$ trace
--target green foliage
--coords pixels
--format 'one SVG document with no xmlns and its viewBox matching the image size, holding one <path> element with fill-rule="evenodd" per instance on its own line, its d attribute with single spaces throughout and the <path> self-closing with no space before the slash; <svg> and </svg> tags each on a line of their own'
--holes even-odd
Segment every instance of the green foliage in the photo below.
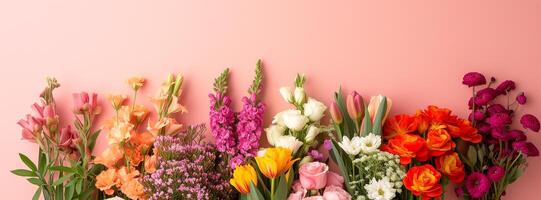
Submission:
<svg viewBox="0 0 541 200">
<path fill-rule="evenodd" d="M 218 93 L 222 94 L 226 93 L 227 89 L 228 82 L 229 68 L 226 68 L 214 81 L 213 87 L 214 85 L 214 91 Z"/>
<path fill-rule="evenodd" d="M 257 62 L 255 72 L 255 76 L 253 81 L 248 91 L 248 93 L 253 94 L 257 94 L 259 93 L 261 88 L 261 84 L 263 80 L 263 74 L 262 63 L 260 59 Z"/>
</svg>

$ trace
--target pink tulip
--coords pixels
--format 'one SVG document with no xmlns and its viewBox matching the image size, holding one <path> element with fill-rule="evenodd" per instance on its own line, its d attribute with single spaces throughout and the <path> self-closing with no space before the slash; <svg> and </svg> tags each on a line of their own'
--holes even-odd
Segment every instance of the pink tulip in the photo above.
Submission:
<svg viewBox="0 0 541 200">
<path fill-rule="evenodd" d="M 93 93 L 92 93 L 90 97 L 89 94 L 85 92 L 80 92 L 82 93 L 74 93 L 73 95 L 75 107 L 75 113 L 80 114 L 85 113 L 83 112 L 88 111 L 90 114 L 95 115 L 99 114 L 101 110 L 99 106 L 97 104 L 97 94 Z"/>
<path fill-rule="evenodd" d="M 347 103 L 347 110 L 350 117 L 355 121 L 360 122 L 360 121 L 364 116 L 364 103 L 362 97 L 355 91 L 353 91 L 349 96 L 348 94 L 346 105 Z"/>
<path fill-rule="evenodd" d="M 302 200 L 328 200 L 326 199 L 322 196 L 312 196 L 310 197 L 305 198 Z"/>
<path fill-rule="evenodd" d="M 19 120 L 18 123 L 23 129 L 22 132 L 22 139 L 27 140 L 31 142 L 35 142 L 36 137 L 42 129 L 43 124 L 43 120 L 34 117 L 30 115 L 26 115 L 26 120 L 24 119 Z"/>
<path fill-rule="evenodd" d="M 327 174 L 329 170 L 329 166 L 324 163 L 318 162 L 312 162 L 310 163 L 302 164 L 299 170 L 300 178 L 299 178 L 302 185 L 304 189 L 311 190 L 316 190 L 321 189 L 325 187 L 327 183 Z"/>
<path fill-rule="evenodd" d="M 295 191 L 291 193 L 290 194 L 288 198 L 286 199 L 289 200 L 303 200 L 307 192 L 306 190 L 301 188 L 301 190 Z"/>
<path fill-rule="evenodd" d="M 374 120 L 376 113 L 381 105 L 382 101 L 384 96 L 380 95 L 376 96 L 371 97 L 369 104 L 367 107 L 368 108 L 368 112 L 370 115 L 372 122 L 374 122 Z M 384 122 L 388 115 L 392 105 L 392 102 L 390 98 L 386 97 L 386 109 L 382 122 Z"/>
<path fill-rule="evenodd" d="M 326 187 L 324 192 L 323 194 L 323 198 L 326 200 L 351 200 L 351 195 L 345 191 L 345 190 L 340 187 L 334 186 L 330 186 Z"/>
<path fill-rule="evenodd" d="M 67 127 L 61 129 L 60 136 L 59 146 L 65 148 L 74 147 L 75 145 L 75 139 L 76 141 L 79 137 L 78 133 L 75 132 L 69 124 Z"/>
<path fill-rule="evenodd" d="M 332 186 L 343 187 L 344 179 L 342 176 L 337 173 L 330 171 L 329 171 L 327 175 L 327 182 L 326 186 Z"/>
<path fill-rule="evenodd" d="M 341 124 L 343 120 L 343 118 L 339 108 L 335 101 L 333 102 L 330 107 L 330 111 L 332 119 L 333 119 L 334 123 L 339 124 Z"/>
</svg>

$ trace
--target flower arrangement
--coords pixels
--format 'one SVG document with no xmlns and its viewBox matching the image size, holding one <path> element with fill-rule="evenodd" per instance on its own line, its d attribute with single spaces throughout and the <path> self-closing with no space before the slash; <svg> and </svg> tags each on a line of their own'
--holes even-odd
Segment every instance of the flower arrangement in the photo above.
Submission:
<svg viewBox="0 0 541 200">
<path fill-rule="evenodd" d="M 284 87 L 280 88 L 280 93 L 284 100 L 294 106 L 294 109 L 290 109 L 277 113 L 274 117 L 271 125 L 265 129 L 267 138 L 267 140 L 271 146 L 289 148 L 293 153 L 295 158 L 301 158 L 308 153 L 311 148 L 316 149 L 319 144 L 317 136 L 326 129 L 320 124 L 320 120 L 322 119 L 327 108 L 324 104 L 314 98 L 308 97 L 304 89 L 304 85 L 306 78 L 302 75 L 297 75 L 295 82 L 295 89 L 292 93 L 289 87 Z"/>
<path fill-rule="evenodd" d="M 202 142 L 206 129 L 204 125 L 197 125 L 199 126 L 189 127 L 186 131 L 175 136 L 166 135 L 158 136 L 154 144 L 154 150 L 157 154 L 156 170 L 153 172 L 144 176 L 143 181 L 145 188 L 145 193 L 149 195 L 148 200 L 169 199 L 234 199 L 233 190 L 225 177 L 227 168 L 227 164 L 223 157 L 225 154 L 219 153 L 213 145 Z"/>
<path fill-rule="evenodd" d="M 243 107 L 240 113 L 235 113 L 231 107 L 232 102 L 231 98 L 227 95 L 228 79 L 229 69 L 226 69 L 214 82 L 214 93 L 209 94 L 210 100 L 210 126 L 218 151 L 227 153 L 229 165 L 233 169 L 247 160 L 255 156 L 259 148 L 259 142 L 263 128 L 262 128 L 265 106 L 257 96 L 260 92 L 263 79 L 261 60 L 256 63 L 255 77 L 248 91 L 249 96 L 242 97 Z"/>
<path fill-rule="evenodd" d="M 148 119 L 151 110 L 140 104 L 137 104 L 137 95 L 140 88 L 144 86 L 145 79 L 141 77 L 136 77 L 128 79 L 128 85 L 132 88 L 134 92 L 132 101 L 130 105 L 124 105 L 127 97 L 123 95 L 110 95 L 109 99 L 115 112 L 115 116 L 106 122 L 104 127 L 108 132 L 107 139 L 108 137 L 109 146 L 103 153 L 94 159 L 94 163 L 103 165 L 107 168 L 96 177 L 95 187 L 102 191 L 107 195 L 112 195 L 126 197 L 132 199 L 144 199 L 148 198 L 142 183 L 142 177 L 147 173 L 151 173 L 155 171 L 156 157 L 155 151 L 153 151 L 153 144 L 156 138 L 161 135 L 174 135 L 178 133 L 182 130 L 182 125 L 177 123 L 172 114 L 185 112 L 185 108 L 178 103 L 178 98 L 181 93 L 181 87 L 183 82 L 183 78 L 180 74 L 175 77 L 170 74 L 167 79 L 162 85 L 156 96 L 151 99 L 157 114 L 157 121 L 153 121 Z M 148 120 L 148 126 L 144 126 Z"/>
<path fill-rule="evenodd" d="M 540 124 L 537 118 L 530 114 L 523 114 L 520 120 L 523 130 L 517 129 L 512 126 L 513 120 L 517 113 L 519 106 L 525 104 L 527 99 L 523 92 L 517 94 L 512 103 L 510 99 L 512 91 L 516 89 L 515 82 L 510 80 L 503 81 L 497 87 L 491 87 L 496 82 L 495 78 L 491 78 L 488 84 L 484 75 L 477 72 L 469 72 L 463 78 L 463 83 L 472 89 L 472 96 L 468 104 L 471 111 L 470 118 L 474 127 L 484 136 L 480 143 L 470 145 L 461 155 L 465 164 L 465 171 L 468 174 L 464 183 L 456 189 L 457 195 L 469 199 L 501 199 L 505 192 L 507 186 L 516 181 L 521 175 L 525 169 L 527 164 L 527 157 L 539 157 L 539 151 L 532 143 L 527 141 L 526 131 L 540 132 Z M 498 98 L 508 99 L 505 104 L 500 104 Z"/>
<path fill-rule="evenodd" d="M 311 162 L 302 164 L 299 170 L 299 180 L 292 183 L 292 193 L 289 195 L 288 200 L 317 199 L 350 200 L 351 196 L 343 189 L 344 180 L 342 176 L 329 170 L 329 166 L 327 164 L 319 162 Z"/>
<path fill-rule="evenodd" d="M 419 111 L 414 115 L 397 115 L 386 122 L 383 136 L 386 140 L 382 146 L 382 150 L 399 156 L 401 165 L 406 166 L 407 172 L 403 180 L 403 184 L 408 191 L 402 193 L 402 199 L 416 199 L 443 198 L 443 188 L 447 185 L 449 181 L 456 184 L 460 184 L 464 181 L 465 173 L 464 166 L 456 150 L 457 143 L 461 141 L 465 141 L 473 143 L 479 143 L 482 137 L 468 120 L 461 119 L 451 113 L 449 109 L 435 107 L 429 105 L 427 109 Z"/>
<path fill-rule="evenodd" d="M 100 131 L 95 129 L 94 124 L 95 117 L 101 112 L 101 108 L 97 105 L 97 94 L 89 94 L 85 92 L 73 94 L 75 106 L 73 110 L 75 120 L 72 126 L 60 127 L 60 117 L 56 112 L 56 106 L 53 91 L 60 86 L 55 78 L 47 78 L 48 85 L 40 95 L 41 102 L 32 104 L 33 114 L 28 114 L 25 119 L 21 119 L 18 123 L 22 128 L 22 139 L 38 144 L 39 148 L 38 161 L 37 165 L 24 154 L 18 154 L 28 169 L 18 169 L 11 171 L 15 175 L 26 177 L 28 181 L 38 187 L 32 199 L 39 199 L 42 195 L 44 200 L 55 199 L 67 199 L 78 198 L 83 199 L 96 198 L 100 195 L 94 186 L 97 172 L 101 171 L 101 166 L 92 164 L 93 157 L 91 154 Z"/>
</svg>

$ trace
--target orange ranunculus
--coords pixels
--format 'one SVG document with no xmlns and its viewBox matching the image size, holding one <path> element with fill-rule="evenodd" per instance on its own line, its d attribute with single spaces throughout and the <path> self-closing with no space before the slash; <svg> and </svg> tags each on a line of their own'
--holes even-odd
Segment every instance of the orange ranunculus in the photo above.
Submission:
<svg viewBox="0 0 541 200">
<path fill-rule="evenodd" d="M 404 134 L 411 133 L 418 130 L 418 123 L 415 117 L 412 117 L 408 115 L 397 115 L 386 122 L 384 126 L 384 137 L 385 139 L 389 139 L 399 134 Z"/>
<path fill-rule="evenodd" d="M 463 140 L 468 141 L 473 143 L 477 143 L 481 142 L 482 138 L 483 137 L 479 134 L 477 129 L 473 127 L 470 121 L 466 120 L 458 120 L 456 123 L 452 124 L 448 124 L 449 133 L 454 137 L 459 137 Z"/>
<path fill-rule="evenodd" d="M 130 179 L 130 180 L 122 185 L 120 189 L 121 189 L 122 193 L 123 193 L 129 198 L 133 200 L 140 200 L 145 199 L 144 186 L 140 183 L 138 179 Z"/>
<path fill-rule="evenodd" d="M 456 152 L 451 152 L 449 153 L 439 157 L 435 159 L 437 169 L 440 171 L 450 179 L 452 183 L 459 184 L 464 180 L 465 175 L 464 166 Z"/>
<path fill-rule="evenodd" d="M 440 182 L 441 175 L 432 165 L 426 164 L 425 165 L 412 167 L 407 173 L 403 181 L 404 185 L 408 190 L 412 191 L 415 196 L 421 196 L 423 200 L 427 200 L 431 198 L 436 198 L 441 196 L 443 192 L 443 189 L 439 182 Z"/>
<path fill-rule="evenodd" d="M 113 186 L 115 186 L 120 183 L 118 182 L 120 181 L 117 175 L 116 169 L 112 168 L 108 168 L 110 169 L 103 171 L 97 176 L 96 177 L 96 181 L 95 186 L 102 191 L 103 191 L 108 195 L 112 195 L 114 192 Z"/>
<path fill-rule="evenodd" d="M 287 148 L 276 147 L 274 148 L 268 148 L 263 156 L 257 156 L 255 159 L 258 166 L 262 174 L 268 178 L 273 179 L 283 174 L 289 170 L 295 161 L 299 159 L 293 159 L 291 154 L 292 154 L 291 150 Z"/>
<path fill-rule="evenodd" d="M 102 154 L 98 156 L 94 159 L 94 163 L 98 164 L 102 164 L 108 168 L 114 168 L 116 164 L 119 160 L 123 158 L 123 154 L 124 154 L 122 150 L 118 144 L 112 144 L 109 148 L 102 152 Z"/>
<path fill-rule="evenodd" d="M 390 153 L 395 154 L 400 156 L 400 163 L 404 165 L 409 164 L 414 158 L 420 161 L 424 161 L 428 160 L 429 156 L 428 149 L 426 143 L 424 139 L 417 135 L 409 134 L 399 134 L 388 141 L 388 143 L 382 146 L 382 150 L 386 151 Z"/>
<path fill-rule="evenodd" d="M 431 127 L 427 135 L 427 139 L 426 140 L 427 146 L 430 151 L 431 156 L 439 156 L 444 154 L 448 151 L 454 149 L 456 145 L 453 141 L 451 136 L 446 130 L 444 125 L 437 125 L 439 126 Z"/>
<path fill-rule="evenodd" d="M 415 114 L 415 119 L 417 126 L 417 130 L 419 134 L 425 134 L 430 126 L 430 118 L 425 113 L 421 111 L 417 111 L 416 116 Z"/>
<path fill-rule="evenodd" d="M 453 119 L 455 117 L 451 116 L 451 110 L 444 108 L 440 108 L 436 106 L 430 105 L 432 106 L 428 106 L 427 108 L 423 113 L 430 119 L 432 124 L 446 124 L 448 121 Z"/>
</svg>

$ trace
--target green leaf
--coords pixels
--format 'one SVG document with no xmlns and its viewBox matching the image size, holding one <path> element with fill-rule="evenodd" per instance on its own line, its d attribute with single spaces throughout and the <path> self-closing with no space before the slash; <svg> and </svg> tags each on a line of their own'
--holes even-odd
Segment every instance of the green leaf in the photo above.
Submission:
<svg viewBox="0 0 541 200">
<path fill-rule="evenodd" d="M 477 151 L 475 147 L 474 146 L 470 146 L 467 153 L 468 157 L 469 160 L 473 168 L 476 165 L 477 161 Z"/>
<path fill-rule="evenodd" d="M 78 180 L 75 187 L 77 194 L 80 194 L 82 190 L 83 183 L 83 179 L 82 178 L 78 179 Z"/>
<path fill-rule="evenodd" d="M 70 174 L 67 174 L 57 179 L 53 184 L 53 186 L 57 186 L 63 184 L 63 182 L 67 180 L 73 176 L 73 173 L 68 173 Z"/>
<path fill-rule="evenodd" d="M 366 111 L 364 116 L 363 123 L 363 130 L 361 136 L 366 135 L 368 135 L 372 130 L 372 123 L 370 115 L 368 112 L 368 109 L 366 105 L 364 105 L 364 110 Z"/>
<path fill-rule="evenodd" d="M 253 200 L 265 200 L 265 199 L 258 189 L 256 187 L 253 182 L 250 182 L 250 193 L 248 195 L 248 199 Z"/>
<path fill-rule="evenodd" d="M 384 119 L 387 109 L 387 98 L 384 96 L 383 96 L 380 104 L 377 111 L 374 119 L 374 123 L 372 133 L 376 135 L 381 135 L 382 133 L 383 117 Z"/>
<path fill-rule="evenodd" d="M 214 81 L 213 87 L 214 85 L 214 91 L 218 93 L 223 94 L 227 91 L 229 68 L 226 68 Z"/>
<path fill-rule="evenodd" d="M 42 189 L 43 188 L 39 187 L 34 194 L 32 200 L 39 200 L 39 199 Z"/>
<path fill-rule="evenodd" d="M 28 178 L 27 180 L 31 183 L 35 185 L 40 186 L 47 184 L 41 180 L 42 179 L 36 178 Z"/>
<path fill-rule="evenodd" d="M 38 175 L 34 172 L 29 170 L 21 169 L 15 169 L 17 170 L 12 170 L 11 172 L 16 175 L 26 177 L 35 177 Z"/>
<path fill-rule="evenodd" d="M 27 166 L 33 171 L 37 171 L 37 167 L 36 166 L 27 156 L 21 153 L 19 153 L 20 158 L 26 166 Z"/>
<path fill-rule="evenodd" d="M 90 136 L 89 141 L 88 147 L 91 152 L 94 148 L 96 143 L 97 138 L 99 135 L 101 131 L 102 130 L 98 130 L 96 131 Z"/>
<path fill-rule="evenodd" d="M 42 176 L 44 176 L 45 172 L 46 164 L 47 164 L 47 160 L 46 156 L 40 148 L 39 152 L 38 167 L 38 173 Z"/>
<path fill-rule="evenodd" d="M 347 108 L 347 106 L 343 96 L 342 89 L 340 88 L 337 93 L 336 91 L 335 94 L 335 101 L 338 106 L 339 109 L 342 114 L 343 122 L 341 126 L 343 126 L 343 130 L 341 130 L 342 136 L 347 136 L 351 139 L 357 131 L 358 131 L 356 127 L 355 123 L 348 113 Z M 342 139 L 341 137 L 337 139 Z"/>
<path fill-rule="evenodd" d="M 260 91 L 261 84 L 263 80 L 263 74 L 262 70 L 261 59 L 259 59 L 256 64 L 255 76 L 251 86 L 250 87 L 248 91 L 248 93 L 253 94 L 258 94 Z"/>
<path fill-rule="evenodd" d="M 68 167 L 62 166 L 52 166 L 48 168 L 50 169 L 48 170 L 54 171 L 58 171 L 70 173 L 74 173 L 76 171 L 73 169 Z"/>
<path fill-rule="evenodd" d="M 289 187 L 287 187 L 286 176 L 286 174 L 285 174 L 281 176 L 280 175 L 279 179 L 275 195 L 274 199 L 281 200 L 286 200 L 289 193 Z"/>
<path fill-rule="evenodd" d="M 66 200 L 70 200 L 73 199 L 75 187 L 72 184 L 71 186 L 67 186 L 66 189 L 65 194 L 64 192 L 64 196 Z"/>
<path fill-rule="evenodd" d="M 343 176 L 347 191 L 349 192 L 347 193 L 354 194 L 353 189 L 350 185 L 349 174 L 348 172 L 350 171 L 346 166 L 339 151 L 341 151 L 338 149 L 339 147 L 335 140 L 331 140 L 332 142 L 332 148 L 330 154 L 334 159 L 339 168 L 340 171 Z"/>
</svg>

